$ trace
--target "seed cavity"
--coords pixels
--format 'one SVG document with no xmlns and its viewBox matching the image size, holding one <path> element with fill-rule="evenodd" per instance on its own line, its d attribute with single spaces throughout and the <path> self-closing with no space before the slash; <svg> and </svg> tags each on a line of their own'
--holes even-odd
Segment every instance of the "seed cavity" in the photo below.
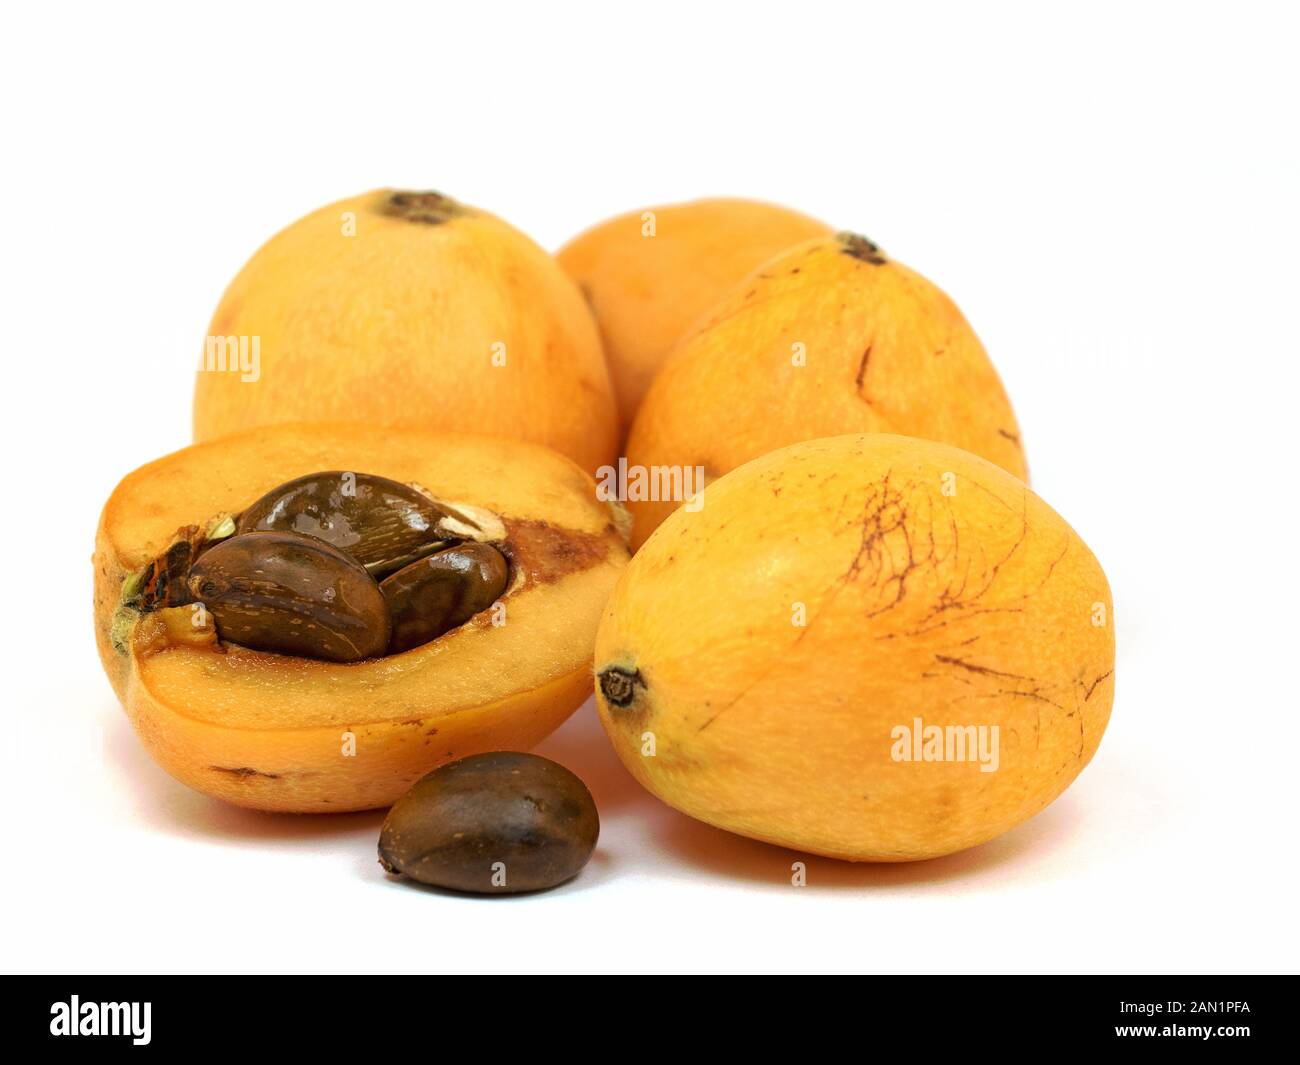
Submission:
<svg viewBox="0 0 1300 1065">
<path fill-rule="evenodd" d="M 224 651 L 221 640 L 262 651 L 343 663 L 403 652 L 445 635 L 508 594 L 513 569 L 505 526 L 499 517 L 484 508 L 441 502 L 420 486 L 362 473 L 328 471 L 298 477 L 268 492 L 239 515 L 222 514 L 204 524 L 183 527 L 161 555 L 124 579 L 110 634 L 114 649 L 125 655 L 134 635 L 137 648 L 152 654 L 180 645 Z M 201 606 L 214 624 L 198 630 L 189 619 Z"/>
<path fill-rule="evenodd" d="M 220 514 L 208 524 L 205 535 L 206 541 L 213 542 L 233 536 L 237 529 L 237 524 L 234 516 L 227 514 Z"/>
</svg>

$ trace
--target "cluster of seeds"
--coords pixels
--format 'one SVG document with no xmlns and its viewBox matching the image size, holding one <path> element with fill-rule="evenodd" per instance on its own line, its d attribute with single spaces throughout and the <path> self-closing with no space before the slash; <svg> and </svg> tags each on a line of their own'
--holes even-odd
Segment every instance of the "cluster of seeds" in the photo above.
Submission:
<svg viewBox="0 0 1300 1065">
<path fill-rule="evenodd" d="M 269 491 L 233 521 L 195 547 L 196 537 L 183 537 L 150 570 L 152 584 L 167 588 L 159 605 L 202 604 L 214 619 L 221 638 L 253 649 L 336 662 L 348 662 L 405 651 L 433 640 L 491 606 L 506 590 L 510 567 L 500 550 L 475 538 L 489 535 L 472 517 L 436 501 L 414 487 L 374 475 L 324 471 L 297 478 Z"/>
</svg>

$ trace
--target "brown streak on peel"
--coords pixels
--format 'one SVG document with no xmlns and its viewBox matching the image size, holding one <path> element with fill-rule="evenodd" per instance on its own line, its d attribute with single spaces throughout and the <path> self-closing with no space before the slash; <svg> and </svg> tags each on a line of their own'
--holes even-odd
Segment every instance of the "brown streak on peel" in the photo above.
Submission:
<svg viewBox="0 0 1300 1065">
<path fill-rule="evenodd" d="M 1110 670 L 1096 678 L 1091 685 L 1085 686 L 1085 695 L 1084 700 L 1085 702 L 1089 700 L 1099 684 L 1111 676 L 1114 670 Z"/>
<path fill-rule="evenodd" d="M 988 667 L 978 665 L 959 658 L 940 654 L 935 654 L 935 659 L 942 663 L 955 666 L 979 674 L 1033 682 L 1031 678 L 995 670 Z M 1027 693 L 1015 693 L 1019 694 L 1029 694 Z"/>
<path fill-rule="evenodd" d="M 238 778 L 247 779 L 256 777 L 270 780 L 280 779 L 279 774 L 265 773 L 249 767 L 225 767 L 213 765 L 209 767 L 213 771 L 233 776 Z"/>
<path fill-rule="evenodd" d="M 860 393 L 861 392 L 867 371 L 870 358 L 872 351 L 872 345 L 868 344 L 862 356 L 855 380 L 857 389 Z"/>
</svg>

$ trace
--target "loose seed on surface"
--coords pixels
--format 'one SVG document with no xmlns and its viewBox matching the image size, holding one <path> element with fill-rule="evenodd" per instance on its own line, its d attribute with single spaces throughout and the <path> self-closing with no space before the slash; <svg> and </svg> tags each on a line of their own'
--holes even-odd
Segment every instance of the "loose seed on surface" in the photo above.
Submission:
<svg viewBox="0 0 1300 1065">
<path fill-rule="evenodd" d="M 495 752 L 467 757 L 441 767 L 424 776 L 390 809 L 379 838 L 379 860 L 384 869 L 430 885 L 477 893 L 500 894 L 541 890 L 559 885 L 575 876 L 589 860 L 599 834 L 599 819 L 593 799 L 582 781 L 562 766 L 535 755 L 513 752 Z"/>
</svg>

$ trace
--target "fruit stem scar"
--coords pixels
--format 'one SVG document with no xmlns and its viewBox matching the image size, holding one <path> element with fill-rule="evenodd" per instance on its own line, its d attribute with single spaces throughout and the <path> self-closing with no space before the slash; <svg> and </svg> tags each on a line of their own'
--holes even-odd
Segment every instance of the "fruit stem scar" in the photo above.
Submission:
<svg viewBox="0 0 1300 1065">
<path fill-rule="evenodd" d="M 874 265 L 884 265 L 887 261 L 886 256 L 876 244 L 867 238 L 858 234 L 845 231 L 837 234 L 836 238 L 844 247 L 840 250 L 845 254 Z"/>
<path fill-rule="evenodd" d="M 598 676 L 601 692 L 608 703 L 617 708 L 627 708 L 634 700 L 637 687 L 645 687 L 639 670 L 627 670 L 617 666 L 609 666 L 599 672 Z"/>
<path fill-rule="evenodd" d="M 436 191 L 419 191 L 397 190 L 390 193 L 382 209 L 385 214 L 408 221 L 432 225 L 442 224 L 466 212 L 464 207 L 455 200 Z"/>
</svg>

